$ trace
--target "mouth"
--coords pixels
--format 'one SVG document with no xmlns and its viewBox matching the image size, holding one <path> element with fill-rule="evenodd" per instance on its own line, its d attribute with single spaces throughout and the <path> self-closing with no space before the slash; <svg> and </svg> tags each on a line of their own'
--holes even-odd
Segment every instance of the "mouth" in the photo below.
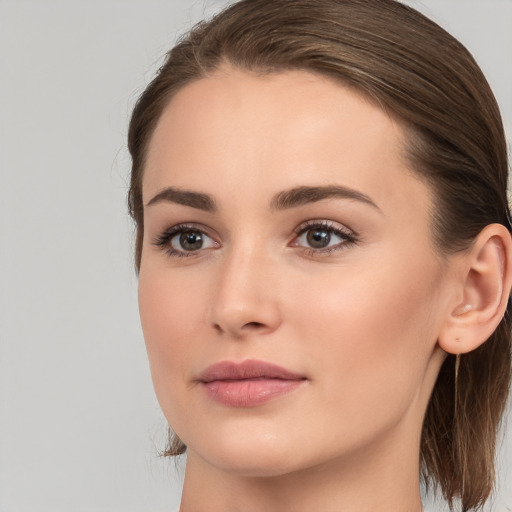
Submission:
<svg viewBox="0 0 512 512">
<path fill-rule="evenodd" d="M 208 396 L 216 402 L 233 407 L 252 407 L 260 405 L 287 394 L 299 388 L 307 381 L 306 377 L 274 364 L 255 360 L 247 360 L 240 363 L 225 361 L 212 365 L 199 375 L 198 379 Z"/>
</svg>

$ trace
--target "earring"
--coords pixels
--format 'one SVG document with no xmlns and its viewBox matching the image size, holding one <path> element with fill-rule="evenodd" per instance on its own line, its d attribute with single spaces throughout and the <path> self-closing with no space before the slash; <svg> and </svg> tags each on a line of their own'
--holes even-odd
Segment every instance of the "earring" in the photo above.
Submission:
<svg viewBox="0 0 512 512">
<path fill-rule="evenodd" d="M 474 307 L 470 304 L 467 304 L 457 309 L 456 313 L 459 315 L 461 315 L 469 311 Z"/>
<path fill-rule="evenodd" d="M 458 355 L 457 353 L 455 361 L 454 392 L 454 417 L 455 415 L 457 410 L 458 396 L 458 383 L 460 364 L 461 357 L 459 353 Z"/>
</svg>

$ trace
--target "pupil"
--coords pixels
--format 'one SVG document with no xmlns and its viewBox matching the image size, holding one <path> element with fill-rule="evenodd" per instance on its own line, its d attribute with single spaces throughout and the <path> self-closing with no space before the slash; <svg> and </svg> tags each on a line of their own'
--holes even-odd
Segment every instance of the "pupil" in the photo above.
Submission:
<svg viewBox="0 0 512 512">
<path fill-rule="evenodd" d="M 309 245 L 314 248 L 321 248 L 325 247 L 329 244 L 331 237 L 330 233 L 320 230 L 313 230 L 308 233 L 307 237 Z"/>
<path fill-rule="evenodd" d="M 190 232 L 188 233 L 182 233 L 180 237 L 180 244 L 183 249 L 190 251 L 197 250 L 202 247 L 203 242 L 201 234 L 197 233 Z"/>
</svg>

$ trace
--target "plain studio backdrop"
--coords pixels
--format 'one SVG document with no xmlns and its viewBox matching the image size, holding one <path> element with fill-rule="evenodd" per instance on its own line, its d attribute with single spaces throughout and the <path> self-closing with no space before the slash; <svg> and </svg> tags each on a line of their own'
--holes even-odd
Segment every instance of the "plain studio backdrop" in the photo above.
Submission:
<svg viewBox="0 0 512 512">
<path fill-rule="evenodd" d="M 128 117 L 135 100 L 162 61 L 163 54 L 191 24 L 219 9 L 227 1 L 151 0 L 0 0 L 0 452 L 0 512 L 169 512 L 178 504 L 182 471 L 156 455 L 165 443 L 166 425 L 153 393 L 138 316 L 132 254 L 132 226 L 124 206 L 130 163 L 125 145 Z M 468 46 L 482 66 L 499 100 L 510 137 L 512 125 L 512 0 L 410 0 L 414 5 L 444 26 Z M 501 446 L 499 486 L 494 511 L 512 510 L 512 419 Z"/>
</svg>

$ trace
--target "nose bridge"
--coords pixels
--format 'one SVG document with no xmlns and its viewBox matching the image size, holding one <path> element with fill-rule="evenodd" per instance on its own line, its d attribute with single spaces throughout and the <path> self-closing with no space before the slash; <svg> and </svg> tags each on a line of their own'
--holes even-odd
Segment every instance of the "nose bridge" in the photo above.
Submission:
<svg viewBox="0 0 512 512">
<path fill-rule="evenodd" d="M 234 245 L 226 251 L 219 269 L 216 284 L 216 292 L 213 297 L 212 312 L 212 321 L 218 332 L 229 333 L 236 338 L 253 331 L 268 332 L 275 330 L 280 323 L 278 296 L 276 292 L 275 265 L 265 248 L 254 240 L 245 240 L 244 242 Z"/>
</svg>

